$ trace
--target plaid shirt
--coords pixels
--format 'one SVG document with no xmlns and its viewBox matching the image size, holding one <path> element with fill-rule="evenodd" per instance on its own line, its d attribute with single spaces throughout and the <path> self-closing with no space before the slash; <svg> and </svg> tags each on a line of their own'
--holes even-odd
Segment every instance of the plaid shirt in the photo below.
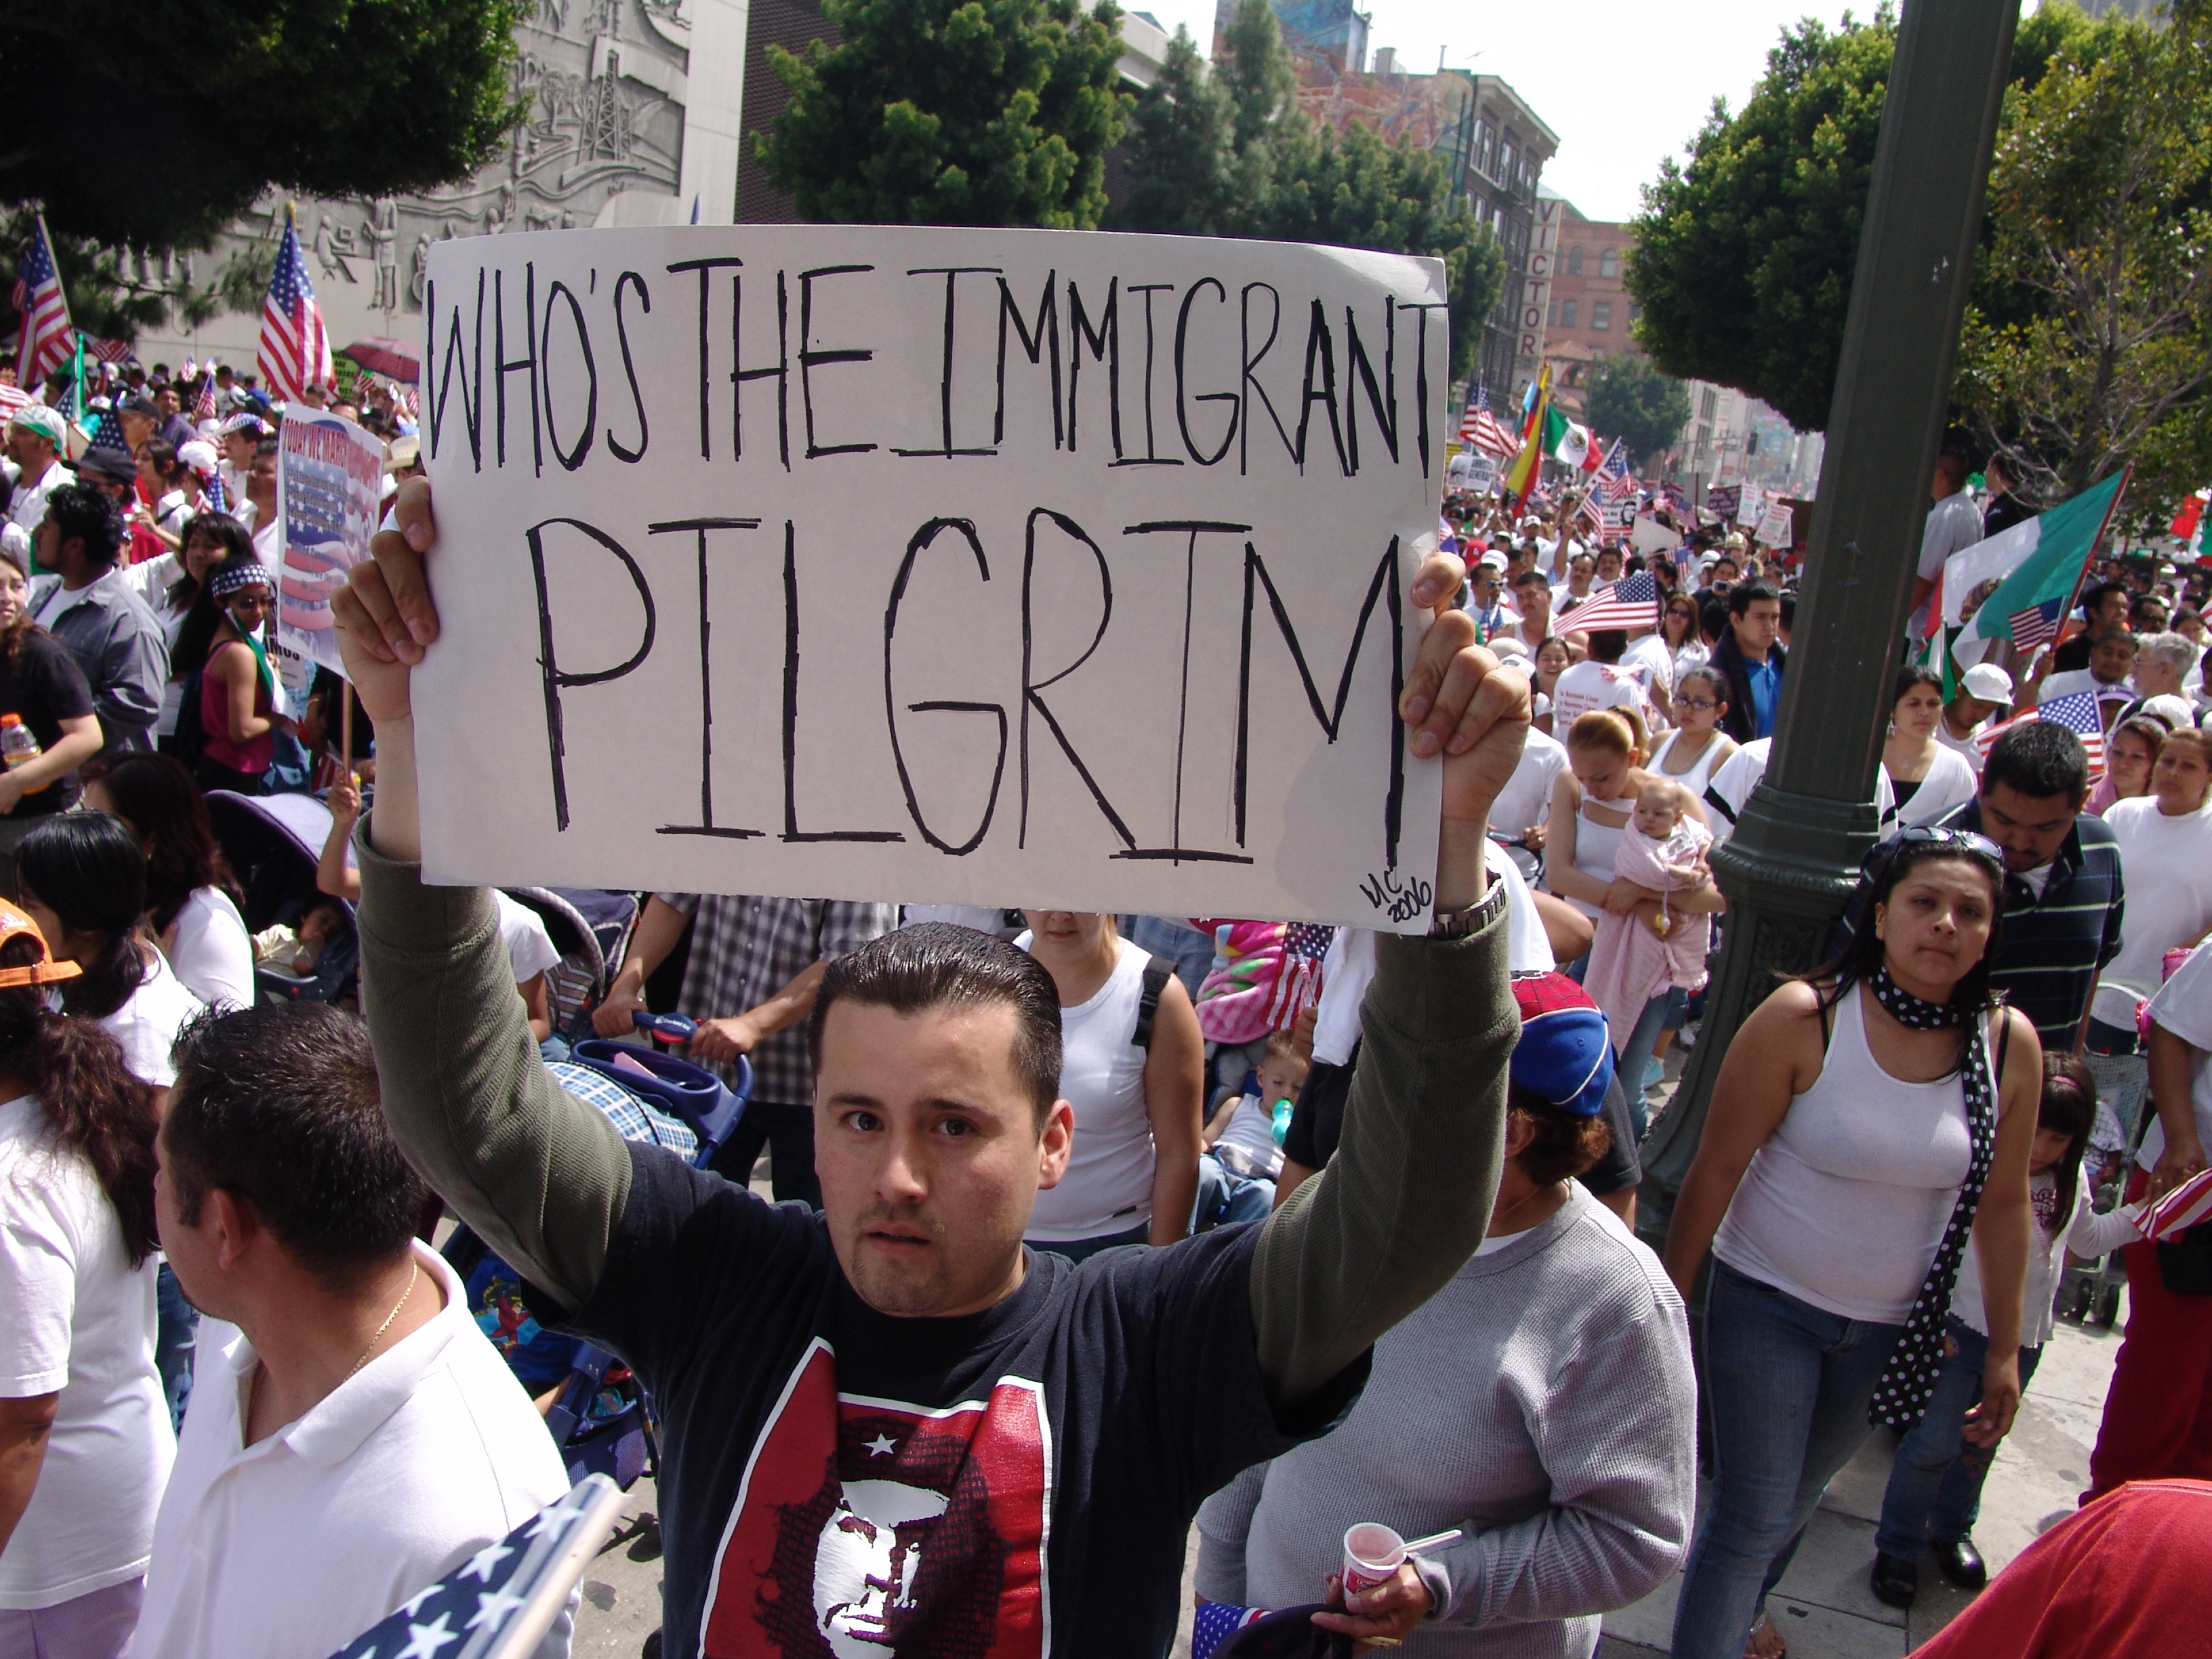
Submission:
<svg viewBox="0 0 2212 1659">
<path fill-rule="evenodd" d="M 895 904 L 773 898 L 753 896 L 662 892 L 654 896 L 695 920 L 689 960 L 678 1002 L 681 1012 L 698 1019 L 734 1017 L 761 1005 L 816 962 L 835 959 L 892 930 L 898 913 Z M 811 1105 L 813 1079 L 804 1021 L 763 1040 L 750 1052 L 754 1101 L 781 1104 Z M 716 1068 L 732 1082 L 732 1068 Z"/>
</svg>

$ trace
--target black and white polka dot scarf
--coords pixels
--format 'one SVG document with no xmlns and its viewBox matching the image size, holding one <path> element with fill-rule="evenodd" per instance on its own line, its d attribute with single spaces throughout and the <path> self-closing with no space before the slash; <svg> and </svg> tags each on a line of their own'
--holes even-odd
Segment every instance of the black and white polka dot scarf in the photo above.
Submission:
<svg viewBox="0 0 2212 1659">
<path fill-rule="evenodd" d="M 1960 1073 L 1971 1144 L 1969 1169 L 1929 1272 L 1870 1400 L 1868 1409 L 1869 1423 L 1907 1431 L 1919 1422 L 1936 1386 L 1942 1357 L 1945 1318 L 1994 1154 L 1998 1103 L 1986 1044 L 1976 1030 L 1966 1041 Z M 1929 1030 L 1976 1023 L 1978 1015 L 1923 1000 L 1898 987 L 1885 968 L 1878 969 L 1866 983 L 1885 1011 L 1907 1029 Z"/>
</svg>

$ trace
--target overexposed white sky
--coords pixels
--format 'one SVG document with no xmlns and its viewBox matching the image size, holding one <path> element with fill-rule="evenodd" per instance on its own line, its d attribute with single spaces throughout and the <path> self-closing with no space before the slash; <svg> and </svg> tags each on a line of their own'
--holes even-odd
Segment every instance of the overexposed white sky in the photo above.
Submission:
<svg viewBox="0 0 2212 1659">
<path fill-rule="evenodd" d="M 1488 0 L 1371 0 L 1370 47 L 1396 47 L 1401 67 L 1409 72 L 1433 72 L 1442 48 L 1447 66 L 1503 76 L 1561 138 L 1559 153 L 1544 168 L 1541 180 L 1593 220 L 1624 221 L 1640 208 L 1639 186 L 1655 177 L 1662 157 L 1683 152 L 1717 94 L 1739 109 L 1765 69 L 1767 52 L 1784 26 L 1808 14 L 1833 27 L 1846 7 L 1838 0 L 1674 0 L 1656 6 L 1625 0 L 1583 0 L 1565 7 Z M 1123 5 L 1152 12 L 1170 33 L 1182 21 L 1205 52 L 1212 40 L 1214 0 L 1122 0 Z M 1873 14 L 1873 0 L 1850 8 L 1863 19 Z"/>
</svg>

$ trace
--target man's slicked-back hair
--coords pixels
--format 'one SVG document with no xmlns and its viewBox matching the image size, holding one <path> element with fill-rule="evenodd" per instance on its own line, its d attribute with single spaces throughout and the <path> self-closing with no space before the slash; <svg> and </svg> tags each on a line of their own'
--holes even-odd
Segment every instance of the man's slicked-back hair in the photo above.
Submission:
<svg viewBox="0 0 2212 1659">
<path fill-rule="evenodd" d="M 1012 945 L 974 929 L 950 923 L 929 922 L 894 930 L 830 963 L 816 998 L 808 1030 L 812 1064 L 820 1068 L 826 1018 L 835 1003 L 847 1001 L 911 1016 L 938 1006 L 1005 1006 L 1012 1011 L 1018 1026 L 1011 1058 L 1016 1072 L 1030 1093 L 1040 1131 L 1058 1096 L 1061 1057 L 1061 1027 L 1058 991 L 1049 973 L 1037 959 Z"/>
<path fill-rule="evenodd" d="M 194 1224 L 207 1192 L 219 1188 L 250 1203 L 262 1222 L 300 1266 L 338 1287 L 405 1251 L 421 1219 L 429 1190 L 402 1157 L 382 1115 L 378 1075 L 367 1029 L 358 1018 L 326 1005 L 303 1002 L 204 1013 L 184 1028 L 174 1048 L 178 1077 L 161 1133 L 165 1163 L 184 1220 Z"/>
<path fill-rule="evenodd" d="M 1992 747 L 1984 763 L 1981 793 L 1985 795 L 1999 785 L 2008 787 L 2025 798 L 2039 799 L 2064 796 L 2078 808 L 2090 787 L 2087 755 L 2078 736 L 2063 726 L 2050 720 L 2014 724 Z"/>
</svg>

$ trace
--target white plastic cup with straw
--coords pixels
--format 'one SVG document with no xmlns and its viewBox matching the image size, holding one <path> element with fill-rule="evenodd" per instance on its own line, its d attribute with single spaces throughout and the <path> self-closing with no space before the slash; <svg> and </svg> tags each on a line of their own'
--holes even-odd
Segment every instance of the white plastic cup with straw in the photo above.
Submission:
<svg viewBox="0 0 2212 1659">
<path fill-rule="evenodd" d="M 1408 1541 L 1401 1539 L 1392 1528 L 1379 1523 L 1360 1522 L 1348 1528 L 1344 1536 L 1343 1589 L 1347 1597 L 1375 1588 L 1392 1579 L 1407 1559 L 1456 1540 L 1462 1535 L 1462 1529 L 1454 1528 Z"/>
</svg>

